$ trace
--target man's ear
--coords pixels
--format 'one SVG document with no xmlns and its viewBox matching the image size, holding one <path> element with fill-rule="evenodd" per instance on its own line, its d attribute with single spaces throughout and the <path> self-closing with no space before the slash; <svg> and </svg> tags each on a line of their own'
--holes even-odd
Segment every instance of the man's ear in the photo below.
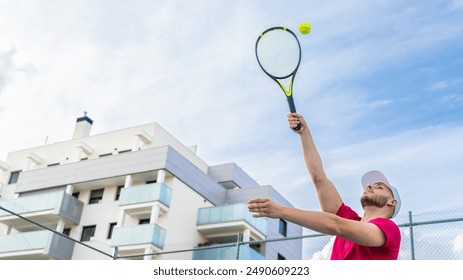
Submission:
<svg viewBox="0 0 463 280">
<path fill-rule="evenodd" d="M 388 200 L 387 205 L 392 206 L 396 206 L 397 204 L 397 200 L 393 198 L 390 200 Z"/>
</svg>

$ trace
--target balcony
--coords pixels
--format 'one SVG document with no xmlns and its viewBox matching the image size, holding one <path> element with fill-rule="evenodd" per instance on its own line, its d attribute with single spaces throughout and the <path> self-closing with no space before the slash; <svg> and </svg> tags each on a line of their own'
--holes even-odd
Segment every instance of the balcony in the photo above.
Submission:
<svg viewBox="0 0 463 280">
<path fill-rule="evenodd" d="M 111 156 L 96 158 L 44 168 L 36 169 L 22 172 L 17 182 L 15 191 L 19 193 L 23 193 L 60 186 L 71 185 L 80 185 L 91 184 L 92 182 L 105 180 L 101 178 L 113 178 L 117 177 L 122 178 L 127 175 L 164 170 L 189 186 L 198 193 L 202 193 L 206 199 L 215 204 L 224 204 L 226 192 L 224 188 L 203 171 L 208 168 L 201 160 L 188 149 L 182 149 L 181 153 L 169 145 L 153 148 L 144 149 L 128 153 L 123 153 Z"/>
<path fill-rule="evenodd" d="M 255 240 L 265 240 L 266 230 L 266 219 L 261 219 L 253 218 L 245 203 L 238 204 L 234 204 L 214 207 L 202 208 L 198 209 L 197 228 L 198 230 L 206 235 L 206 238 L 220 237 L 222 236 L 235 235 L 242 232 L 247 229 L 249 229 L 251 234 L 251 238 Z"/>
<path fill-rule="evenodd" d="M 56 191 L 27 196 L 0 202 L 0 207 L 44 225 L 56 225 L 59 219 L 64 218 L 66 224 L 79 224 L 84 204 L 80 201 L 63 191 Z M 11 226 L 20 231 L 28 229 L 36 227 L 29 222 L 0 209 L 0 223 L 1 223 Z"/>
<path fill-rule="evenodd" d="M 127 227 L 115 227 L 112 237 L 112 246 L 118 247 L 118 251 L 122 254 L 143 254 L 144 250 L 145 249 L 149 248 L 153 249 L 153 252 L 158 252 L 163 250 L 166 231 L 163 228 L 156 224 L 144 224 L 140 225 Z"/>
<path fill-rule="evenodd" d="M 154 183 L 153 184 L 137 185 L 122 189 L 119 201 L 119 206 L 132 216 L 138 217 L 149 216 L 151 212 L 152 207 L 157 205 L 160 209 L 160 214 L 163 214 L 167 212 L 171 202 L 172 190 L 164 184 Z"/>
<path fill-rule="evenodd" d="M 71 259 L 74 246 L 74 242 L 64 237 L 47 230 L 43 230 L 39 231 L 36 231 L 0 236 L 0 259 L 25 259 L 29 260 L 38 259 L 46 259 L 69 260 Z"/>
<path fill-rule="evenodd" d="M 22 172 L 16 185 L 16 191 L 19 193 L 32 191 L 71 184 L 74 185 L 100 180 L 104 178 L 122 177 L 127 175 L 153 171 L 154 170 L 162 169 L 165 164 L 168 147 L 159 148 L 144 150 L 131 153 L 126 153 L 110 156 L 97 158 L 50 167 L 31 170 Z"/>
<path fill-rule="evenodd" d="M 218 246 L 214 248 L 212 245 L 210 248 L 202 248 L 193 252 L 193 260 L 265 260 L 265 257 L 253 249 L 246 245 L 240 245 L 238 253 L 238 247 L 236 245 L 228 247 L 222 247 Z"/>
</svg>

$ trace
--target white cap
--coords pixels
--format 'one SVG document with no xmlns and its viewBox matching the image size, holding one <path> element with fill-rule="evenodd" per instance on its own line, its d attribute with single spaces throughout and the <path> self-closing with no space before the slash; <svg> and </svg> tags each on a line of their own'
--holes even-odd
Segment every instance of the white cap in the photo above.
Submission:
<svg viewBox="0 0 463 280">
<path fill-rule="evenodd" d="M 397 189 L 391 185 L 383 173 L 379 171 L 375 170 L 371 171 L 370 171 L 363 175 L 362 180 L 361 178 L 361 183 L 364 189 L 370 185 L 380 182 L 381 182 L 387 185 L 392 192 L 394 198 L 397 202 L 393 213 L 392 218 L 396 216 L 398 213 L 400 209 L 401 205 L 401 201 L 399 193 Z"/>
</svg>

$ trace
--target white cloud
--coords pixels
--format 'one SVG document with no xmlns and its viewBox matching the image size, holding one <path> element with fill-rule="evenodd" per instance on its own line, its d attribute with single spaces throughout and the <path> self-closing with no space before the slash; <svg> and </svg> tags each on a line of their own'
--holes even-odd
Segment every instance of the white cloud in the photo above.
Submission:
<svg viewBox="0 0 463 280">
<path fill-rule="evenodd" d="M 463 0 L 455 0 L 451 1 L 451 9 L 459 9 L 463 8 Z"/>
<path fill-rule="evenodd" d="M 358 211 L 362 211 L 359 201 L 361 191 L 360 179 L 364 172 L 374 169 L 382 170 L 390 179 L 391 183 L 398 187 L 402 198 L 402 210 L 400 215 L 407 215 L 407 211 L 421 212 L 436 209 L 446 209 L 459 206 L 461 202 L 456 198 L 461 192 L 459 185 L 463 178 L 459 169 L 463 155 L 463 149 L 458 148 L 463 137 L 463 128 L 451 126 L 437 126 L 400 133 L 394 136 L 387 136 L 370 140 L 347 146 L 320 150 L 327 174 L 338 188 L 345 201 Z M 296 206 L 304 208 L 317 208 L 318 202 L 303 162 L 301 161 L 302 155 L 299 150 L 295 150 L 291 155 L 287 154 L 281 165 L 266 166 L 267 180 L 281 192 L 287 195 Z M 276 171 L 275 169 L 283 169 L 286 173 L 292 175 L 291 179 L 282 175 L 278 176 L 272 176 Z M 297 140 L 290 145 L 299 145 Z M 318 137 L 315 133 L 314 137 L 316 144 Z"/>
<path fill-rule="evenodd" d="M 15 51 L 13 48 L 11 48 L 0 52 L 0 96 L 2 93 L 2 89 L 8 84 L 11 77 L 13 70 L 14 72 L 14 67 L 13 58 Z"/>
<path fill-rule="evenodd" d="M 329 260 L 331 256 L 332 249 L 334 244 L 335 237 L 332 237 L 326 245 L 320 251 L 313 253 L 311 260 Z"/>
<path fill-rule="evenodd" d="M 436 82 L 428 86 L 425 90 L 429 92 L 437 91 L 441 91 L 446 89 L 460 85 L 463 81 L 462 79 L 453 79 L 449 80 L 444 80 Z"/>
<path fill-rule="evenodd" d="M 200 13 L 204 6 L 194 5 L 190 9 L 183 3 L 166 3 L 160 6 L 159 16 L 154 16 L 145 21 L 116 10 L 102 19 L 105 12 L 102 7 L 93 10 L 84 17 L 89 8 L 83 5 L 72 9 L 64 9 L 64 14 L 53 18 L 58 8 L 51 8 L 50 12 L 44 7 L 37 7 L 36 12 L 26 8 L 29 17 L 25 25 L 33 27 L 9 31 L 16 36 L 14 42 L 18 54 L 29 53 L 30 61 L 26 56 L 16 59 L 36 68 L 38 72 L 15 82 L 2 101 L 2 126 L 7 130 L 13 130 L 13 123 L 41 122 L 63 128 L 72 126 L 73 120 L 86 110 L 95 121 L 95 128 L 103 131 L 155 120 L 168 126 L 177 125 L 180 120 L 189 125 L 182 126 L 180 137 L 198 132 L 202 134 L 216 133 L 231 136 L 227 119 L 231 114 L 218 118 L 217 113 L 244 106 L 238 105 L 246 94 L 244 90 L 224 89 L 226 82 L 239 84 L 245 80 L 230 75 L 243 65 L 237 57 L 245 55 L 242 50 L 236 55 L 229 52 L 231 44 L 242 41 L 244 26 L 252 22 L 252 14 L 245 20 L 233 20 L 230 16 L 226 25 L 210 25 L 206 16 L 190 25 L 180 14 L 171 12 L 180 8 L 190 17 Z M 32 129 L 16 134 L 17 138 L 32 140 L 36 145 L 42 142 L 26 136 L 44 138 L 48 133 L 39 125 L 36 130 Z M 228 29 L 230 37 L 203 40 L 205 29 L 212 34 L 221 34 L 221 28 Z M 130 40 L 138 34 L 127 34 L 127 29 L 136 33 L 143 29 L 146 37 L 137 41 Z M 128 17 L 131 28 L 125 27 L 124 23 L 115 19 L 119 14 Z M 64 141 L 69 134 L 54 131 L 54 138 Z M 20 148 L 20 143 L 12 139 L 17 144 L 7 146 L 11 149 Z M 38 39 L 29 45 L 30 33 Z M 49 25 L 57 29 L 52 32 L 46 32 Z M 246 17 L 246 10 L 234 17 Z M 219 5 L 208 5 L 211 10 L 218 9 Z M 51 23 L 43 24 L 45 18 L 51 18 Z M 14 22 L 14 10 L 9 19 Z M 120 24 L 125 30 L 115 30 Z M 39 22 L 38 26 L 31 26 L 33 22 Z M 39 33 L 48 35 L 40 38 Z M 97 26 L 92 30 L 92 23 Z M 5 144 L 12 144 L 6 139 Z M 243 27 L 238 29 L 230 26 Z M 194 121 L 191 126 L 189 120 Z"/>
<path fill-rule="evenodd" d="M 453 241 L 453 250 L 456 254 L 457 253 L 463 252 L 463 234 L 458 234 Z"/>
</svg>

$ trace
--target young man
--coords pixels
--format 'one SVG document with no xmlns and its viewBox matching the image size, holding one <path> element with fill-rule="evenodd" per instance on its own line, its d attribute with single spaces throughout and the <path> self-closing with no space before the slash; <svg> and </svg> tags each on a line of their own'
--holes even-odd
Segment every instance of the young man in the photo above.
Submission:
<svg viewBox="0 0 463 280">
<path fill-rule="evenodd" d="M 401 202 L 397 190 L 392 186 L 381 172 L 374 170 L 365 174 L 361 180 L 364 190 L 360 200 L 365 213 L 361 217 L 349 207 L 344 204 L 334 185 L 327 177 L 320 157 L 307 124 L 302 115 L 292 112 L 288 117 L 289 126 L 293 129 L 299 124 L 301 128 L 293 131 L 300 135 L 304 158 L 307 167 L 316 188 L 322 212 L 316 211 L 308 211 L 282 206 L 266 198 L 259 198 L 248 201 L 249 211 L 256 213 L 253 217 L 261 217 L 280 218 L 300 225 L 325 234 L 336 236 L 331 255 L 331 259 L 360 260 L 374 259 L 379 260 L 394 260 L 398 259 L 401 237 L 399 229 L 395 223 L 389 219 L 398 214 Z"/>
</svg>

